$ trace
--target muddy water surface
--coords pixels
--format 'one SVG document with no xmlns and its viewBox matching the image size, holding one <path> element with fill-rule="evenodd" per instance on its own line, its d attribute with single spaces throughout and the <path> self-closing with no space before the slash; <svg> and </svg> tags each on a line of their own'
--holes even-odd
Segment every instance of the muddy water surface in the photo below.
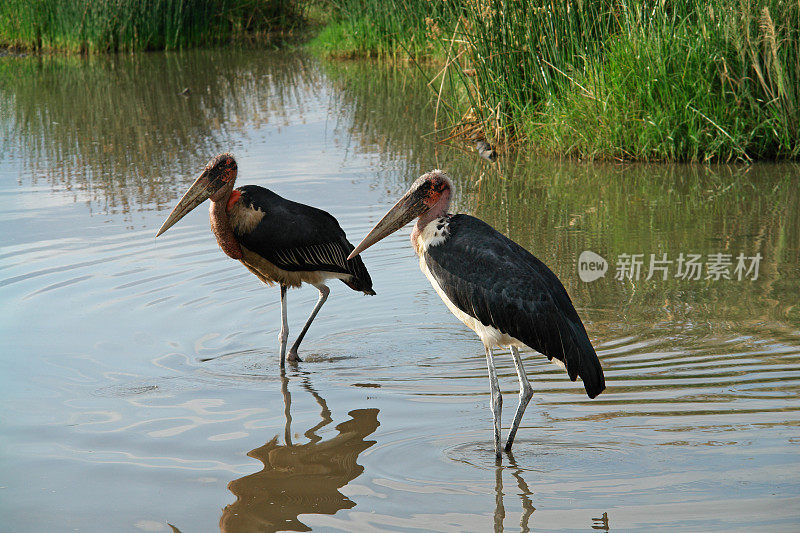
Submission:
<svg viewBox="0 0 800 533">
<path fill-rule="evenodd" d="M 393 74 L 373 65 L 328 65 L 297 55 L 223 51 L 94 58 L 0 58 L 0 335 L 0 511 L 5 529 L 16 531 L 171 531 L 325 530 L 359 531 L 616 530 L 792 530 L 800 526 L 800 221 L 797 167 L 705 168 L 583 165 L 506 157 L 494 166 L 463 150 L 435 146 L 421 135 L 434 129 L 427 94 L 409 73 Z M 533 352 L 524 358 L 535 390 L 512 455 L 496 466 L 491 447 L 489 391 L 482 348 L 476 336 L 451 316 L 419 270 L 405 229 L 363 254 L 379 296 L 365 297 L 338 283 L 301 348 L 306 362 L 281 374 L 278 363 L 279 295 L 218 250 L 202 207 L 155 241 L 156 229 L 211 155 L 226 149 L 239 160 L 240 182 L 263 185 L 286 197 L 323 207 L 337 217 L 353 242 L 359 240 L 418 174 L 435 166 L 449 170 L 457 188 L 456 210 L 480 216 L 534 252 L 556 272 L 570 291 L 606 370 L 608 390 L 593 402 L 557 368 Z M 317 296 L 313 287 L 289 293 L 290 338 L 299 331 Z M 517 382 L 511 357 L 503 352 L 497 356 L 508 428 L 516 400 Z M 578 256 L 589 249 L 609 261 L 607 275 L 587 284 L 578 277 Z M 706 279 L 713 253 L 731 257 L 730 279 Z M 677 278 L 680 256 L 700 255 L 701 279 Z M 616 275 L 626 255 L 644 254 L 639 278 Z M 758 275 L 735 271 L 738 255 L 761 258 Z M 666 263 L 649 278 L 650 254 Z"/>
</svg>

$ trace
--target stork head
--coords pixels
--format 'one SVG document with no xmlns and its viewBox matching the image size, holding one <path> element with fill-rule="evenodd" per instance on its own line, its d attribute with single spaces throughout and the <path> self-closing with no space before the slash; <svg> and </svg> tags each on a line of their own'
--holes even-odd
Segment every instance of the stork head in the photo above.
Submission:
<svg viewBox="0 0 800 533">
<path fill-rule="evenodd" d="M 210 160 L 200 175 L 180 200 L 161 227 L 156 236 L 157 237 L 166 231 L 192 210 L 209 198 L 214 202 L 222 201 L 230 194 L 237 176 L 237 164 L 232 154 L 224 153 L 216 156 Z"/>
<path fill-rule="evenodd" d="M 451 181 L 444 171 L 436 169 L 420 176 L 411 186 L 408 190 L 374 227 L 347 258 L 351 259 L 369 247 L 398 230 L 416 217 L 432 219 L 446 214 L 450 199 L 451 191 Z"/>
</svg>

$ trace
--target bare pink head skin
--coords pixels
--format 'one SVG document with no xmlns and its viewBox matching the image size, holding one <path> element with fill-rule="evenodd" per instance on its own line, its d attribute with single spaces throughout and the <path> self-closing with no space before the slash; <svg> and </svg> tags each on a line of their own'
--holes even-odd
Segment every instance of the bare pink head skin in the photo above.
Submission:
<svg viewBox="0 0 800 533">
<path fill-rule="evenodd" d="M 437 169 L 429 172 L 419 177 L 404 195 L 383 217 L 347 258 L 354 257 L 383 238 L 398 230 L 415 218 L 419 217 L 412 232 L 411 239 L 414 244 L 419 234 L 430 222 L 447 214 L 452 194 L 452 184 L 448 176 L 442 171 Z"/>
<path fill-rule="evenodd" d="M 233 233 L 226 211 L 228 201 L 231 197 L 237 175 L 237 164 L 231 153 L 223 153 L 212 158 L 198 177 L 173 210 L 156 235 L 158 237 L 187 214 L 207 199 L 211 200 L 210 216 L 212 229 L 220 246 L 227 255 L 235 259 L 242 259 L 242 253 L 241 248 Z"/>
<path fill-rule="evenodd" d="M 411 242 L 416 246 L 417 238 L 426 226 L 432 221 L 447 215 L 448 213 L 452 192 L 452 183 L 448 176 L 442 171 L 437 169 L 427 173 L 416 180 L 412 188 L 418 183 L 426 183 L 430 188 L 424 187 L 427 191 L 427 195 L 423 202 L 429 209 L 419 216 L 411 234 Z"/>
</svg>

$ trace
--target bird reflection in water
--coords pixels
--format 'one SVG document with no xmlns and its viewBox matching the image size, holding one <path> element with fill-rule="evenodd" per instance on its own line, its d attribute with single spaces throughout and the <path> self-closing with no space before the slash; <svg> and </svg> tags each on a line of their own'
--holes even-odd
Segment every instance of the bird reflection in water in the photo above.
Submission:
<svg viewBox="0 0 800 533">
<path fill-rule="evenodd" d="M 535 510 L 531 497 L 533 493 L 522 476 L 523 471 L 517 464 L 512 453 L 508 452 L 507 455 L 510 463 L 504 468 L 499 461 L 496 465 L 495 476 L 496 476 L 495 493 L 494 532 L 505 532 L 504 525 L 505 513 L 503 483 L 503 471 L 510 471 L 512 476 L 515 478 L 519 490 L 518 494 L 521 500 L 522 512 L 520 519 L 520 531 L 526 533 L 530 531 L 529 522 L 530 518 Z"/>
<path fill-rule="evenodd" d="M 357 504 L 338 491 L 365 470 L 357 461 L 358 455 L 377 441 L 365 439 L 380 426 L 377 419 L 378 409 L 357 409 L 349 412 L 350 419 L 336 426 L 338 435 L 324 441 L 316 432 L 333 421 L 331 413 L 325 401 L 313 388 L 306 377 L 302 385 L 315 399 L 321 408 L 321 421 L 303 434 L 311 441 L 304 444 L 293 444 L 291 438 L 291 399 L 288 376 L 281 374 L 286 417 L 285 444 L 278 444 L 278 436 L 247 454 L 263 463 L 265 467 L 261 471 L 230 482 L 228 488 L 236 497 L 236 501 L 224 508 L 219 527 L 224 532 L 279 531 L 310 531 L 309 527 L 298 519 L 299 514 L 334 514 L 339 510 L 352 508 Z"/>
<path fill-rule="evenodd" d="M 512 453 L 508 452 L 509 463 L 504 467 L 498 460 L 496 464 L 495 477 L 495 510 L 493 518 L 494 532 L 500 533 L 511 529 L 504 526 L 506 515 L 504 501 L 503 472 L 510 472 L 516 483 L 518 489 L 517 493 L 521 502 L 522 512 L 520 518 L 519 527 L 520 533 L 529 533 L 531 529 L 529 522 L 535 510 L 532 500 L 533 493 L 523 477 L 523 469 L 519 467 Z M 610 530 L 608 513 L 604 512 L 601 517 L 592 518 L 591 529 L 609 532 Z"/>
</svg>

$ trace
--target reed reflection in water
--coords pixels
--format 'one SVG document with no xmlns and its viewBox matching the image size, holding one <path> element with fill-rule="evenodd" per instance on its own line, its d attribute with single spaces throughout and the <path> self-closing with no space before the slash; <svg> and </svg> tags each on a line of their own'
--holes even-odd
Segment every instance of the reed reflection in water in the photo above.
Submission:
<svg viewBox="0 0 800 533">
<path fill-rule="evenodd" d="M 214 154 L 245 144 L 248 133 L 268 125 L 283 125 L 304 115 L 311 96 L 320 86 L 320 75 L 312 62 L 304 55 L 279 54 L 260 62 L 257 55 L 235 50 L 195 50 L 177 53 L 80 57 L 48 56 L 0 61 L 0 109 L 7 110 L 7 117 L 0 121 L 0 147 L 6 156 L 17 154 L 23 165 L 23 173 L 32 178 L 34 186 L 45 180 L 54 190 L 74 191 L 75 198 L 87 201 L 94 211 L 127 213 L 142 209 L 165 209 L 191 181 L 198 165 Z M 186 88 L 191 89 L 188 95 L 179 94 Z"/>
<path fill-rule="evenodd" d="M 291 396 L 288 376 L 282 371 L 281 386 L 285 404 L 285 445 L 278 444 L 278 436 L 247 454 L 263 463 L 264 467 L 261 471 L 230 482 L 228 488 L 237 497 L 236 502 L 225 507 L 220 522 L 220 529 L 227 533 L 260 531 L 307 531 L 311 529 L 298 519 L 299 515 L 311 513 L 333 515 L 339 510 L 352 508 L 357 504 L 338 491 L 363 473 L 364 467 L 357 463 L 359 454 L 377 442 L 373 440 L 364 440 L 380 426 L 377 419 L 378 409 L 357 409 L 349 412 L 350 419 L 337 425 L 338 435 L 325 440 L 316 433 L 334 421 L 326 402 L 311 385 L 307 375 L 302 382 L 302 387 L 313 396 L 320 407 L 320 422 L 303 433 L 310 442 L 303 444 L 292 444 L 291 413 Z"/>
</svg>

